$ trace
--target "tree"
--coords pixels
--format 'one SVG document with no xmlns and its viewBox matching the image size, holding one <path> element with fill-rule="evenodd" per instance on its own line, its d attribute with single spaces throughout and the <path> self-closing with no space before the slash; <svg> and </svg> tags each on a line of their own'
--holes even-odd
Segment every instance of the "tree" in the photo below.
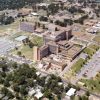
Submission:
<svg viewBox="0 0 100 100">
<path fill-rule="evenodd" d="M 71 6 L 68 10 L 69 12 L 73 14 L 73 13 L 77 12 L 77 8 L 73 6 Z"/>
<path fill-rule="evenodd" d="M 38 27 L 40 27 L 40 23 L 38 21 Z"/>
<path fill-rule="evenodd" d="M 34 44 L 30 41 L 29 43 L 29 47 L 32 48 L 33 48 Z"/>
<path fill-rule="evenodd" d="M 18 80 L 17 81 L 19 85 L 25 84 L 26 80 L 25 82 L 25 76 L 20 76 Z"/>
<path fill-rule="evenodd" d="M 27 82 L 27 85 L 31 87 L 34 87 L 34 84 L 33 79 L 29 79 Z"/>
<path fill-rule="evenodd" d="M 5 87 L 4 86 L 1 90 L 1 93 L 5 95 L 8 93 L 8 89 Z"/>
<path fill-rule="evenodd" d="M 61 10 L 64 10 L 64 3 L 60 3 L 60 6 Z"/>
<path fill-rule="evenodd" d="M 25 86 L 21 86 L 20 89 L 20 93 L 23 95 L 27 95 L 28 93 Z"/>
<path fill-rule="evenodd" d="M 13 87 L 14 91 L 19 92 L 20 90 L 19 86 L 17 85 L 19 84 L 17 84 L 13 85 Z"/>
<path fill-rule="evenodd" d="M 11 17 L 7 17 L 3 20 L 3 24 L 7 25 L 8 24 L 12 24 L 10 23 L 14 22 L 14 18 L 10 16 Z"/>
<path fill-rule="evenodd" d="M 31 6 L 29 5 L 33 6 L 31 5 L 42 2 L 42 0 L 3 0 L 5 1 L 0 0 L 0 10 L 9 9 L 19 9 L 25 7 L 27 5 Z"/>
<path fill-rule="evenodd" d="M 6 77 L 6 73 L 4 72 L 0 72 L 0 75 L 5 78 Z"/>
<path fill-rule="evenodd" d="M 17 54 L 19 56 L 23 55 L 22 54 L 21 51 L 18 51 Z"/>
<path fill-rule="evenodd" d="M 58 31 L 58 28 L 56 26 L 55 31 Z"/>
<path fill-rule="evenodd" d="M 10 85 L 9 81 L 7 80 L 4 81 L 4 86 L 7 87 L 11 86 Z"/>
<path fill-rule="evenodd" d="M 71 83 L 68 83 L 68 88 L 71 88 L 72 87 Z"/>
<path fill-rule="evenodd" d="M 52 13 L 51 14 L 55 15 L 54 14 L 58 12 L 59 8 L 59 5 L 54 5 L 56 4 L 52 3 L 48 6 L 48 10 Z"/>
<path fill-rule="evenodd" d="M 64 19 L 64 21 L 66 24 L 67 25 L 72 25 L 73 24 L 73 20 L 71 19 Z"/>
<path fill-rule="evenodd" d="M 14 97 L 15 96 L 11 93 L 13 92 L 8 91 L 7 95 L 9 99 L 13 99 Z"/>
<path fill-rule="evenodd" d="M 81 100 L 89 100 L 88 97 L 84 95 L 84 96 L 81 97 Z"/>
<path fill-rule="evenodd" d="M 23 96 L 20 96 L 19 93 L 16 93 L 15 96 L 17 100 L 25 100 L 27 99 L 23 98 Z"/>
<path fill-rule="evenodd" d="M 18 66 L 16 62 L 13 62 L 12 65 L 12 66 L 15 70 Z"/>
<path fill-rule="evenodd" d="M 49 90 L 45 90 L 44 95 L 44 97 L 51 99 L 52 99 L 52 93 L 50 89 Z"/>
<path fill-rule="evenodd" d="M 3 64 L 2 67 L 2 71 L 4 72 L 8 71 L 8 67 L 7 64 Z"/>
<path fill-rule="evenodd" d="M 0 84 L 3 84 L 4 80 L 0 75 Z"/>
<path fill-rule="evenodd" d="M 45 25 L 43 24 L 42 28 L 45 29 Z"/>
<path fill-rule="evenodd" d="M 85 95 L 86 93 L 86 96 L 90 96 L 90 95 L 89 91 L 86 91 Z"/>
<path fill-rule="evenodd" d="M 45 78 L 47 77 L 40 77 L 42 78 L 37 77 L 37 83 L 41 86 L 43 87 L 45 84 Z"/>
<path fill-rule="evenodd" d="M 38 19 L 41 21 L 46 21 L 47 23 L 48 19 L 49 18 L 42 16 Z"/>
</svg>

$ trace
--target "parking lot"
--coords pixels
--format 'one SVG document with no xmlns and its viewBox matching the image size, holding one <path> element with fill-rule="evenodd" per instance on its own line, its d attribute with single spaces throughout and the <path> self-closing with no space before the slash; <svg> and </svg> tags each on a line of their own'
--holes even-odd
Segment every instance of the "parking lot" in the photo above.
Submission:
<svg viewBox="0 0 100 100">
<path fill-rule="evenodd" d="M 94 77 L 96 76 L 94 75 L 96 75 L 99 70 L 100 72 L 100 49 L 92 58 L 92 60 L 85 66 L 88 67 L 87 71 L 85 72 L 87 77 L 89 78 Z"/>
<path fill-rule="evenodd" d="M 76 78 L 76 82 L 82 78 L 84 76 L 88 78 L 89 79 L 93 77 L 95 77 L 98 72 L 99 70 L 100 72 L 100 48 L 93 56 L 91 60 L 86 64 L 84 66 L 81 70 L 77 75 Z"/>
<path fill-rule="evenodd" d="M 5 54 L 12 49 L 16 48 L 15 47 L 15 43 L 11 41 L 7 40 L 4 38 L 0 38 L 0 55 L 4 55 Z"/>
</svg>

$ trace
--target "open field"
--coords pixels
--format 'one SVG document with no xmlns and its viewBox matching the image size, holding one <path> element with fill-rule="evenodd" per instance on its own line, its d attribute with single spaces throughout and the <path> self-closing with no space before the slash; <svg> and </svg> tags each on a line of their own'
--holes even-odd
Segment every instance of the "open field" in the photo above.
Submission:
<svg viewBox="0 0 100 100">
<path fill-rule="evenodd" d="M 74 64 L 73 63 L 72 69 L 71 67 L 72 73 L 77 73 L 79 70 L 80 72 L 80 70 L 85 62 L 85 60 L 81 58 Z"/>
<path fill-rule="evenodd" d="M 12 54 L 17 55 L 17 53 L 19 50 L 22 54 L 21 55 L 26 57 L 27 58 L 32 60 L 33 58 L 33 48 L 30 48 L 27 44 L 27 46 L 22 45 L 24 46 L 19 47 L 18 50 L 15 50 L 15 48 L 12 52 Z"/>
<path fill-rule="evenodd" d="M 100 47 L 99 45 L 91 44 L 90 43 L 89 48 L 93 49 L 97 51 Z"/>
<path fill-rule="evenodd" d="M 31 43 L 32 41 L 34 45 L 39 46 L 39 47 L 43 45 L 43 38 L 41 37 L 36 36 L 32 36 L 31 41 Z"/>
<path fill-rule="evenodd" d="M 91 79 L 82 79 L 81 82 L 85 83 L 85 87 L 91 91 L 95 92 L 100 93 L 100 73 L 98 73 L 95 78 Z"/>
<path fill-rule="evenodd" d="M 7 25 L 0 25 L 0 35 L 4 35 L 9 33 L 10 34 L 14 31 L 15 31 L 19 29 L 19 22 L 20 24 L 19 19 L 17 19 L 14 23 Z"/>
<path fill-rule="evenodd" d="M 31 48 L 27 45 L 22 45 L 22 46 L 17 49 L 19 50 L 15 50 L 15 49 L 11 51 L 11 54 L 17 55 L 17 52 L 20 51 L 21 51 L 22 55 L 26 57 L 27 58 L 32 60 L 33 58 L 33 48 Z M 32 38 L 30 39 L 33 44 L 37 46 L 41 46 L 43 43 L 43 38 L 36 36 L 32 36 L 34 37 L 30 37 Z M 22 35 L 20 33 L 16 35 Z"/>
<path fill-rule="evenodd" d="M 96 36 L 93 40 L 99 44 L 100 44 L 100 36 Z"/>
<path fill-rule="evenodd" d="M 88 54 L 90 58 L 91 56 L 92 58 L 92 56 L 96 51 L 92 49 L 88 48 L 85 48 L 83 52 Z"/>
</svg>

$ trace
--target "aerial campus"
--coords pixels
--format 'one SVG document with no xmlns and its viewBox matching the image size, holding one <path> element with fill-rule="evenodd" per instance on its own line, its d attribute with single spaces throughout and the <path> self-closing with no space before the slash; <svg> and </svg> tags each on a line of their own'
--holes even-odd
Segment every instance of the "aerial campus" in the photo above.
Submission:
<svg viewBox="0 0 100 100">
<path fill-rule="evenodd" d="M 0 100 L 100 100 L 100 1 L 98 0 L 0 0 Z"/>
</svg>

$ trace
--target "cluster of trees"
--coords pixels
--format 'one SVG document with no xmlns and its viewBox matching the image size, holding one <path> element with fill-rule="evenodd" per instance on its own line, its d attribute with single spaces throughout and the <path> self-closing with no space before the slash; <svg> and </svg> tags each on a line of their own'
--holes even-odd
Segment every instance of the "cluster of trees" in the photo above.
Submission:
<svg viewBox="0 0 100 100">
<path fill-rule="evenodd" d="M 78 3 L 85 3 L 83 2 L 90 3 L 95 3 L 95 0 L 83 0 L 85 1 L 82 0 L 67 0 L 72 3 L 73 2 L 77 2 L 78 1 Z"/>
<path fill-rule="evenodd" d="M 67 23 L 59 20 L 57 20 L 56 19 L 55 24 L 60 26 L 65 27 L 67 26 Z"/>
<path fill-rule="evenodd" d="M 13 99 L 14 97 L 14 96 L 10 90 L 5 87 L 3 87 L 1 88 L 1 92 L 5 97 L 6 95 L 8 99 Z"/>
<path fill-rule="evenodd" d="M 31 48 L 33 48 L 34 45 L 32 41 L 30 40 L 28 39 L 30 38 L 26 38 L 26 39 L 22 41 L 24 45 L 27 45 Z"/>
<path fill-rule="evenodd" d="M 1 93 L 10 98 L 12 98 L 16 97 L 17 99 L 20 98 L 24 97 L 28 95 L 28 92 L 30 88 L 36 88 L 37 86 L 41 86 L 42 88 L 41 92 L 42 91 L 45 97 L 49 98 L 53 98 L 54 95 L 52 93 L 56 94 L 59 97 L 59 99 L 64 91 L 64 86 L 62 85 L 58 85 L 58 82 L 62 82 L 61 78 L 59 77 L 54 76 L 56 75 L 50 75 L 48 80 L 45 79 L 48 77 L 44 76 L 37 76 L 36 71 L 36 69 L 34 68 L 30 68 L 29 65 L 25 64 L 19 65 L 18 64 L 14 62 L 10 62 L 8 63 L 3 61 L 0 65 L 0 67 L 2 70 L 0 72 L 0 84 L 4 85 L 5 88 L 2 88 L 2 89 Z M 10 92 L 10 87 L 14 92 L 15 93 Z M 10 67 L 13 71 L 9 73 L 8 72 L 10 71 Z M 23 100 L 22 98 L 21 100 Z M 34 81 L 35 80 L 37 81 Z M 19 95 L 20 94 L 22 95 Z"/>
<path fill-rule="evenodd" d="M 55 24 L 60 26 L 65 27 L 68 25 L 73 25 L 73 23 L 79 23 L 83 25 L 84 24 L 84 20 L 88 18 L 88 15 L 85 15 L 80 18 L 76 20 L 68 19 L 64 19 L 64 21 L 57 20 L 56 19 Z"/>
<path fill-rule="evenodd" d="M 14 18 L 11 16 L 5 16 L 5 14 L 1 14 L 3 15 L 0 15 L 0 24 L 5 25 L 10 24 L 14 22 Z"/>
<path fill-rule="evenodd" d="M 97 17 L 100 17 L 100 6 L 99 4 L 98 8 L 94 9 L 94 11 Z"/>
<path fill-rule="evenodd" d="M 41 27 L 42 29 L 46 29 L 45 24 L 41 24 L 40 22 L 35 22 L 35 27 L 36 29 Z M 49 19 L 47 17 L 41 16 L 39 20 L 42 21 L 47 21 Z"/>
<path fill-rule="evenodd" d="M 71 7 L 67 9 L 70 13 L 74 14 L 75 13 L 85 13 L 81 8 L 77 8 L 74 6 Z"/>
<path fill-rule="evenodd" d="M 48 11 L 49 9 L 50 14 L 54 14 L 58 12 L 59 8 L 59 5 L 56 5 L 53 3 L 48 6 Z"/>
<path fill-rule="evenodd" d="M 69 19 L 64 19 L 64 21 L 57 20 L 56 19 L 55 24 L 60 26 L 65 27 L 68 25 L 72 25 L 73 24 L 73 20 Z"/>
<path fill-rule="evenodd" d="M 42 16 L 38 19 L 41 21 L 46 21 L 47 23 L 48 19 L 48 18 L 44 16 Z"/>
<path fill-rule="evenodd" d="M 44 86 L 43 90 L 42 90 L 44 94 L 44 96 L 51 99 L 52 100 L 53 98 L 53 94 L 56 94 L 57 96 L 57 98 L 61 99 L 62 96 L 64 92 L 64 88 L 63 84 L 61 85 L 57 84 L 60 82 L 62 82 L 61 78 L 54 75 L 50 75 L 50 76 L 45 85 Z"/>
<path fill-rule="evenodd" d="M 73 87 L 74 88 L 78 90 L 80 90 L 80 88 L 69 83 L 67 87 L 64 87 L 62 80 L 61 78 L 54 75 L 53 74 L 46 76 L 37 75 L 36 72 L 37 72 L 35 68 L 29 68 L 31 67 L 27 64 L 24 64 L 20 65 L 15 62 L 9 62 L 5 60 L 2 60 L 0 63 L 0 83 L 2 87 L 1 91 L 0 91 L 4 98 L 5 96 L 8 97 L 10 99 L 17 98 L 15 99 L 22 100 L 27 100 L 26 98 L 28 95 L 29 90 L 32 88 L 34 88 L 34 89 L 39 86 L 40 88 L 41 86 L 41 92 L 44 94 L 43 97 L 46 97 L 50 99 L 51 100 L 55 100 L 55 95 L 57 99 L 61 100 L 61 99 L 68 90 Z M 84 97 L 80 97 L 80 100 L 85 100 L 85 99 L 81 99 L 89 96 L 89 92 L 86 92 L 86 95 Z M 72 100 L 74 100 L 73 98 L 75 97 L 71 97 Z M 60 84 L 58 83 L 62 83 L 63 84 Z M 86 100 L 89 100 L 87 98 Z M 12 70 L 11 72 L 9 71 Z M 34 95 L 33 96 L 34 98 Z"/>
<path fill-rule="evenodd" d="M 85 21 L 88 17 L 88 15 L 85 15 L 80 18 L 76 20 L 74 20 L 75 23 L 79 23 L 83 25 L 84 23 L 84 19 Z"/>
<path fill-rule="evenodd" d="M 0 0 L 0 10 L 9 9 L 18 9 L 24 7 L 26 5 L 32 5 L 34 3 L 42 2 L 44 0 Z"/>
<path fill-rule="evenodd" d="M 85 94 L 81 96 L 77 96 L 77 99 L 80 100 L 89 100 L 90 92 L 89 94 L 89 90 L 88 92 L 87 90 Z M 76 100 L 75 97 L 76 96 L 71 96 L 71 100 Z"/>
<path fill-rule="evenodd" d="M 28 90 L 27 87 L 34 87 L 35 83 L 34 85 L 33 80 L 37 78 L 36 71 L 36 69 L 28 67 L 30 66 L 26 64 L 19 65 L 15 62 L 9 62 L 9 63 L 5 61 L 6 62 L 2 61 L 4 62 L 0 63 L 0 67 L 2 70 L 0 72 L 0 85 L 1 83 L 4 87 L 3 89 L 2 87 L 1 94 L 2 92 L 3 96 L 6 96 L 10 99 L 14 99 L 12 98 L 16 97 L 16 93 L 20 94 L 19 93 L 23 96 L 27 95 L 28 94 Z M 17 100 L 19 98 L 21 98 L 18 94 L 17 96 Z M 10 69 L 14 71 L 10 73 L 7 73 L 11 70 Z M 13 93 L 11 92 L 11 89 L 16 92 Z M 24 99 L 20 99 L 22 100 Z"/>
</svg>

